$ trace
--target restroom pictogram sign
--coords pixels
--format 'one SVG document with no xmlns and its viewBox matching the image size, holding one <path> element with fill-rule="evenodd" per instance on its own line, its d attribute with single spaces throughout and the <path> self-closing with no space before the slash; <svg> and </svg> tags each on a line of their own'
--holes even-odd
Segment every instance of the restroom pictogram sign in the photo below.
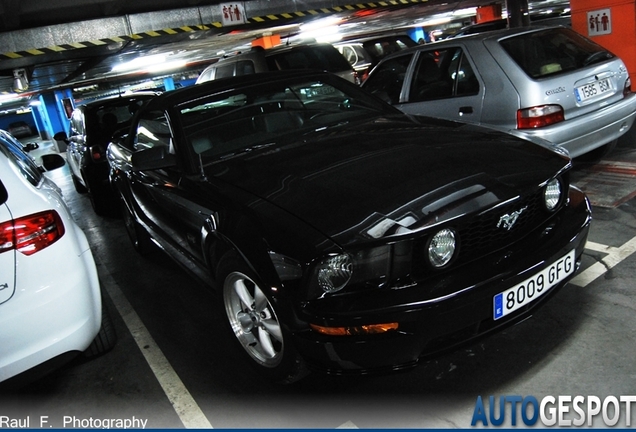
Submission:
<svg viewBox="0 0 636 432">
<path fill-rule="evenodd" d="M 237 25 L 246 23 L 245 10 L 244 6 L 242 2 L 237 2 L 233 3 L 223 3 L 219 5 L 221 9 L 222 18 L 222 22 L 223 26 Z"/>
<path fill-rule="evenodd" d="M 607 9 L 603 9 L 591 11 L 587 12 L 587 18 L 588 36 L 592 36 L 607 35 L 612 33 L 612 23 L 610 10 L 608 7 Z"/>
</svg>

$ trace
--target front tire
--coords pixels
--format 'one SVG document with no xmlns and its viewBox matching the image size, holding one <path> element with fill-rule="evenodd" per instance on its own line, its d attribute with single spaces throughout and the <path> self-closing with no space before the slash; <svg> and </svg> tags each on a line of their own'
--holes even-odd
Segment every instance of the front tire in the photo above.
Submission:
<svg viewBox="0 0 636 432">
<path fill-rule="evenodd" d="M 292 383 L 304 377 L 308 372 L 306 365 L 292 344 L 290 336 L 281 323 L 273 303 L 268 297 L 265 290 L 255 282 L 256 278 L 242 265 L 233 260 L 233 264 L 227 267 L 220 273 L 220 277 L 222 300 L 229 327 L 239 345 L 247 356 L 251 365 L 262 375 L 273 381 L 283 383 Z"/>
</svg>

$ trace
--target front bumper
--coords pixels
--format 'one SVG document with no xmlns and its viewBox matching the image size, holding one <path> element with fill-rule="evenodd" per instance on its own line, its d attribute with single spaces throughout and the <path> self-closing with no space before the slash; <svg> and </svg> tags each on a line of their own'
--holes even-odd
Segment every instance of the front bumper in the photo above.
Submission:
<svg viewBox="0 0 636 432">
<path fill-rule="evenodd" d="M 456 271 L 432 277 L 413 286 L 396 289 L 388 288 L 374 290 L 368 293 L 324 299 L 304 306 L 297 316 L 302 323 L 294 334 L 295 347 L 312 367 L 329 373 L 364 373 L 402 369 L 416 365 L 420 359 L 435 356 L 527 318 L 538 307 L 544 303 L 573 276 L 575 272 L 544 295 L 507 316 L 493 320 L 493 299 L 495 295 L 515 286 L 548 266 L 574 249 L 577 269 L 580 263 L 591 221 L 590 203 L 581 191 L 571 187 L 569 206 L 554 220 L 534 232 L 510 248 L 490 254 L 463 266 Z M 399 323 L 399 330 L 376 335 L 326 336 L 308 328 L 308 322 L 324 326 L 357 326 L 391 322 Z M 441 287 L 452 288 L 452 295 L 430 296 L 431 292 Z"/>
</svg>

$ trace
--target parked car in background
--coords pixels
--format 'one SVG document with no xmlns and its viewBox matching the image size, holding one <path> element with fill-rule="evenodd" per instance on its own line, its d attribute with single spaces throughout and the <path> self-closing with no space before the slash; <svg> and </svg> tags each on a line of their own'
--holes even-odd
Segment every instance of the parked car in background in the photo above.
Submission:
<svg viewBox="0 0 636 432">
<path fill-rule="evenodd" d="M 457 37 L 486 32 L 487 31 L 499 30 L 508 28 L 509 23 L 507 18 L 466 25 L 450 37 Z M 537 26 L 556 26 L 560 25 L 568 27 L 571 27 L 571 18 L 570 14 L 537 14 L 530 16 L 531 24 Z"/>
<path fill-rule="evenodd" d="M 373 71 L 363 84 L 363 88 L 387 101 L 406 113 L 490 125 L 531 139 L 546 140 L 567 149 L 573 158 L 601 148 L 600 152 L 610 149 L 632 125 L 636 116 L 636 94 L 632 93 L 628 70 L 621 59 L 592 41 L 565 27 L 531 28 L 527 27 L 489 32 L 446 40 L 409 49 L 385 58 Z"/>
<path fill-rule="evenodd" d="M 0 383 L 35 368 L 42 372 L 72 358 L 81 351 L 90 356 L 105 352 L 114 346 L 116 337 L 108 312 L 103 303 L 95 264 L 86 237 L 74 221 L 62 197 L 60 189 L 50 180 L 30 156 L 23 152 L 19 142 L 4 131 L 0 131 Z M 42 156 L 46 166 L 52 169 L 64 165 L 62 156 L 55 154 Z"/>
<path fill-rule="evenodd" d="M 248 51 L 225 57 L 203 70 L 196 82 L 198 84 L 212 80 L 235 76 L 239 76 L 270 71 L 304 69 L 326 70 L 352 82 L 360 83 L 357 75 L 347 61 L 331 44 L 317 44 L 283 45 L 267 49 L 257 46 Z"/>
<path fill-rule="evenodd" d="M 113 208 L 118 212 L 118 207 L 108 179 L 109 167 L 105 155 L 106 148 L 110 140 L 115 133 L 126 131 L 130 124 L 131 118 L 141 106 L 158 93 L 152 92 L 139 92 L 100 99 L 82 104 L 73 110 L 70 123 L 70 137 L 63 133 L 54 138 L 66 141 L 67 145 L 66 151 L 72 179 L 76 190 L 81 193 L 88 192 L 94 211 L 100 215 L 112 214 Z"/>
<path fill-rule="evenodd" d="M 192 274 L 217 290 L 219 311 L 238 350 L 263 376 L 282 382 L 298 380 L 311 368 L 335 374 L 398 370 L 414 366 L 418 361 L 524 319 L 575 274 L 581 259 L 591 219 L 590 205 L 584 194 L 569 183 L 570 158 L 552 146 L 541 146 L 508 134 L 473 125 L 406 115 L 356 86 L 330 73 L 297 71 L 249 75 L 210 82 L 162 94 L 142 108 L 128 136 L 109 145 L 108 152 L 112 181 L 121 195 L 125 223 L 136 250 L 147 253 L 151 239 Z"/>
<path fill-rule="evenodd" d="M 338 50 L 347 60 L 358 74 L 361 82 L 365 80 L 371 70 L 380 60 L 388 55 L 416 45 L 418 44 L 407 35 L 381 35 L 333 43 Z"/>
<path fill-rule="evenodd" d="M 35 134 L 31 127 L 24 121 L 17 121 L 9 124 L 7 131 L 12 135 L 17 138 L 24 138 L 29 137 L 35 135 Z"/>
</svg>

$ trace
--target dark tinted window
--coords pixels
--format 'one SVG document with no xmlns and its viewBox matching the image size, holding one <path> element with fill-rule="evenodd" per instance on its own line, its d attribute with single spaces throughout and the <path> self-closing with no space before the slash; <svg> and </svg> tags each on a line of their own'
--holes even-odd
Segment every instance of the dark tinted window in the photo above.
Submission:
<svg viewBox="0 0 636 432">
<path fill-rule="evenodd" d="M 244 60 L 242 61 L 238 61 L 236 64 L 236 71 L 235 75 L 238 76 L 253 74 L 255 73 L 255 69 L 254 64 L 252 60 Z"/>
<path fill-rule="evenodd" d="M 273 70 L 308 69 L 325 70 L 331 72 L 340 72 L 350 70 L 351 67 L 345 58 L 333 46 L 327 45 L 322 46 L 309 46 L 299 47 L 291 50 L 269 55 L 267 57 L 268 69 Z"/>
<path fill-rule="evenodd" d="M 227 157 L 232 154 L 256 150 L 264 145 L 268 147 L 283 137 L 290 139 L 302 139 L 303 133 L 325 129 L 331 126 L 340 127 L 348 122 L 365 119 L 372 115 L 397 112 L 354 85 L 335 78 L 328 79 L 304 79 L 300 78 L 283 82 L 272 81 L 266 86 L 260 84 L 239 88 L 196 100 L 181 109 L 181 116 L 176 120 L 182 125 L 187 141 L 195 152 L 205 158 Z"/>
<path fill-rule="evenodd" d="M 215 68 L 216 70 L 214 79 L 218 79 L 227 77 L 231 77 L 234 75 L 234 71 L 235 63 L 231 62 L 231 63 L 223 65 L 220 65 Z"/>
<path fill-rule="evenodd" d="M 479 83 L 468 60 L 460 48 L 450 48 L 445 50 L 434 50 L 420 53 L 414 73 L 409 94 L 409 101 L 414 102 L 448 98 L 455 96 L 465 96 L 477 94 L 479 90 Z"/>
<path fill-rule="evenodd" d="M 366 51 L 372 55 L 375 61 L 378 61 L 388 55 L 416 45 L 414 41 L 407 36 L 402 37 L 396 37 L 364 42 L 363 46 Z"/>
<path fill-rule="evenodd" d="M 551 75 L 555 75 L 585 67 L 591 64 L 604 61 L 615 57 L 603 48 L 590 40 L 569 29 L 563 28 L 553 28 L 542 31 L 523 34 L 504 39 L 499 43 L 519 66 L 532 78 L 539 78 Z"/>
<path fill-rule="evenodd" d="M 373 72 L 365 82 L 363 88 L 390 103 L 394 104 L 399 102 L 400 95 L 408 67 L 413 55 L 413 54 L 404 55 L 387 60 L 376 67 Z"/>
</svg>

